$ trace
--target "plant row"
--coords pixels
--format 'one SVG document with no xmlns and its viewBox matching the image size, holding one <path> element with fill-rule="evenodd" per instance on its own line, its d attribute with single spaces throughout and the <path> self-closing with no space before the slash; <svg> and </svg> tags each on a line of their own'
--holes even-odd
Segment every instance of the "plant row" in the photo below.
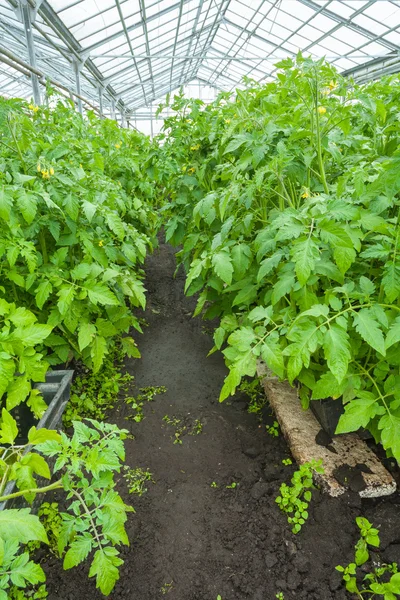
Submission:
<svg viewBox="0 0 400 600">
<path fill-rule="evenodd" d="M 220 397 L 221 401 L 233 393 L 243 377 L 255 375 L 259 358 L 264 360 L 275 375 L 299 386 L 302 405 L 306 409 L 311 401 L 331 397 L 342 400 L 345 408 L 337 429 L 338 434 L 367 427 L 388 452 L 400 461 L 400 310 L 399 197 L 400 185 L 399 120 L 400 78 L 396 76 L 361 86 L 340 76 L 326 61 L 314 62 L 299 55 L 295 61 L 288 59 L 278 64 L 276 80 L 262 85 L 249 80 L 233 99 L 230 93 L 223 93 L 210 105 L 178 95 L 167 101 L 175 113 L 165 120 L 158 174 L 163 190 L 167 240 L 182 247 L 177 256 L 187 271 L 186 294 L 199 294 L 196 313 L 221 320 L 214 336 L 215 349 L 221 349 L 229 369 Z"/>
</svg>

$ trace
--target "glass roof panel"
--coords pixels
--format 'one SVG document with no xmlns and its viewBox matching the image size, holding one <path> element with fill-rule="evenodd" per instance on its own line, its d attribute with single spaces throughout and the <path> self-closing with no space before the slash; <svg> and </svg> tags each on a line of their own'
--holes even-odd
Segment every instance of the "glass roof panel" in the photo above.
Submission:
<svg viewBox="0 0 400 600">
<path fill-rule="evenodd" d="M 113 102 L 126 111 L 151 104 L 167 92 L 195 79 L 213 83 L 221 89 L 232 89 L 241 85 L 244 74 L 256 79 L 268 80 L 276 71 L 275 62 L 300 50 L 315 57 L 325 56 L 344 72 L 365 77 L 365 64 L 374 59 L 374 72 L 380 74 L 375 62 L 390 57 L 392 62 L 400 49 L 400 0 L 100 0 L 42 0 L 32 29 L 37 68 L 46 76 L 75 93 L 77 85 L 75 63 L 79 64 L 81 95 L 98 108 L 98 88 L 103 87 L 103 103 L 109 115 Z M 18 70 L 17 60 L 22 60 L 29 67 L 26 36 L 21 16 L 13 9 L 18 0 L 0 0 L 0 94 L 32 96 L 30 79 Z M 11 52 L 13 68 L 1 60 L 5 50 Z M 35 8 L 35 0 L 27 0 L 30 7 Z"/>
</svg>

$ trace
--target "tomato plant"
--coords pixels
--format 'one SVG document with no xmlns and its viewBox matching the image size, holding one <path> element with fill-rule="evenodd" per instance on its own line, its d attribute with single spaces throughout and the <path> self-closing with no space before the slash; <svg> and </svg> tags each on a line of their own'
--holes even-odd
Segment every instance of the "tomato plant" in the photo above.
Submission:
<svg viewBox="0 0 400 600">
<path fill-rule="evenodd" d="M 230 372 L 221 391 L 221 400 L 234 393 L 243 376 L 255 376 L 257 360 L 262 358 L 277 377 L 301 383 L 300 396 L 305 409 L 311 400 L 331 396 L 342 399 L 345 408 L 337 432 L 349 432 L 366 426 L 388 451 L 400 461 L 400 329 L 399 190 L 399 125 L 397 117 L 400 94 L 399 75 L 361 86 L 341 76 L 325 61 L 314 62 L 299 55 L 296 60 L 288 59 L 279 63 L 277 79 L 262 86 L 248 79 L 246 87 L 233 97 L 224 92 L 209 106 L 177 96 L 168 101 L 175 113 L 166 119 L 162 141 L 160 175 L 164 189 L 167 239 L 182 246 L 177 257 L 187 270 L 186 294 L 200 293 L 195 314 L 221 318 L 214 335 L 215 349 L 222 349 Z"/>
</svg>

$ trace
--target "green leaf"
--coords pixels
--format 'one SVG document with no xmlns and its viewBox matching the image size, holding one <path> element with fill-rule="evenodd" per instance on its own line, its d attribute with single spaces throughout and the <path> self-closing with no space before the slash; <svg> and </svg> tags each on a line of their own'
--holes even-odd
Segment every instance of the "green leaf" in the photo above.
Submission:
<svg viewBox="0 0 400 600">
<path fill-rule="evenodd" d="M 17 196 L 17 205 L 24 219 L 28 224 L 32 223 L 36 215 L 37 209 L 37 201 L 34 195 L 23 191 Z"/>
<path fill-rule="evenodd" d="M 140 358 L 141 356 L 140 352 L 133 338 L 129 337 L 125 337 L 121 338 L 121 343 L 123 350 L 127 355 L 128 356 L 132 358 Z"/>
<path fill-rule="evenodd" d="M 362 291 L 365 295 L 369 297 L 370 296 L 374 293 L 375 289 L 375 285 L 371 280 L 364 276 L 360 277 L 360 287 Z"/>
<path fill-rule="evenodd" d="M 295 263 L 295 269 L 297 277 L 301 285 L 305 285 L 310 275 L 314 269 L 316 260 L 319 258 L 319 254 L 318 247 L 311 237 L 307 237 L 306 239 L 302 238 L 293 245 L 293 252 L 292 259 Z"/>
<path fill-rule="evenodd" d="M 339 398 L 342 393 L 342 388 L 335 377 L 331 371 L 322 375 L 313 387 L 312 392 L 312 399 L 315 400 L 323 399 L 332 397 L 333 398 Z"/>
<path fill-rule="evenodd" d="M 85 279 L 90 275 L 92 267 L 93 266 L 87 263 L 79 263 L 71 272 L 71 274 L 74 279 Z"/>
<path fill-rule="evenodd" d="M 223 250 L 213 254 L 212 259 L 212 264 L 215 272 L 226 284 L 230 285 L 232 281 L 233 269 L 231 258 L 228 252 Z"/>
<path fill-rule="evenodd" d="M 352 401 L 345 405 L 345 411 L 343 415 L 341 415 L 336 431 L 337 434 L 342 433 L 346 433 L 356 431 L 361 427 L 367 427 L 371 419 L 374 418 L 379 410 L 379 404 L 376 397 L 372 394 L 364 391 L 363 397 L 354 399 Z"/>
<path fill-rule="evenodd" d="M 40 343 L 49 336 L 52 330 L 52 326 L 45 324 L 33 324 L 27 327 L 15 329 L 12 335 L 12 339 L 21 340 L 23 341 L 25 346 L 33 346 Z"/>
<path fill-rule="evenodd" d="M 247 244 L 239 243 L 231 248 L 232 263 L 234 270 L 236 278 L 238 279 L 245 275 L 250 266 L 252 259 L 252 253 L 250 248 Z"/>
<path fill-rule="evenodd" d="M 234 366 L 228 375 L 225 379 L 224 384 L 221 391 L 219 399 L 220 402 L 224 401 L 229 395 L 233 395 L 236 391 L 236 387 L 240 384 L 241 378 L 241 373 Z"/>
<path fill-rule="evenodd" d="M 0 352 L 0 399 L 6 390 L 7 390 L 8 386 L 13 379 L 14 374 L 15 370 L 15 363 L 13 359 L 7 354 L 3 352 Z"/>
<path fill-rule="evenodd" d="M 248 327 L 242 327 L 231 334 L 228 339 L 228 343 L 232 346 L 236 347 L 240 352 L 244 352 L 248 351 L 252 344 L 256 341 L 257 337 L 252 328 Z"/>
<path fill-rule="evenodd" d="M 41 566 L 32 561 L 29 560 L 29 552 L 22 553 L 13 562 L 10 568 L 10 577 L 13 584 L 18 587 L 25 588 L 27 582 L 33 585 L 46 580 L 46 576 Z"/>
<path fill-rule="evenodd" d="M 261 355 L 263 359 L 267 365 L 279 378 L 283 379 L 284 375 L 284 361 L 281 349 L 279 345 L 279 341 L 270 336 L 265 339 L 263 344 L 261 346 Z"/>
<path fill-rule="evenodd" d="M 324 335 L 324 339 L 323 344 L 325 357 L 329 368 L 340 384 L 346 376 L 348 369 L 348 365 L 351 358 L 349 336 L 346 331 L 334 323 L 327 330 Z"/>
<path fill-rule="evenodd" d="M 18 429 L 16 421 L 4 407 L 2 410 L 2 420 L 0 428 L 0 443 L 14 444 L 13 443 L 18 434 Z"/>
<path fill-rule="evenodd" d="M 289 273 L 290 274 L 286 273 L 280 277 L 277 281 L 273 287 L 273 290 L 271 298 L 271 302 L 274 306 L 282 297 L 291 292 L 295 284 L 295 279 L 294 275 Z"/>
<path fill-rule="evenodd" d="M 91 323 L 84 323 L 80 325 L 78 335 L 78 341 L 80 352 L 89 345 L 90 345 L 96 333 L 96 326 Z"/>
<path fill-rule="evenodd" d="M 36 303 L 39 309 L 42 309 L 45 303 L 49 297 L 53 289 L 51 283 L 48 281 L 43 281 L 38 287 L 36 290 L 36 294 L 35 297 Z"/>
<path fill-rule="evenodd" d="M 71 544 L 70 547 L 66 553 L 64 558 L 63 567 L 66 570 L 78 565 L 85 560 L 92 549 L 92 538 L 90 534 L 78 535 Z"/>
<path fill-rule="evenodd" d="M 12 205 L 13 207 L 13 202 L 12 198 L 4 187 L 0 187 L 0 218 L 5 221 L 9 221 Z"/>
<path fill-rule="evenodd" d="M 353 322 L 356 330 L 365 341 L 382 355 L 386 354 L 384 337 L 380 327 L 373 314 L 369 309 L 363 308 L 353 315 Z"/>
<path fill-rule="evenodd" d="M 38 517 L 30 514 L 30 508 L 24 508 L 22 509 L 9 509 L 0 511 L 0 536 L 5 540 L 16 540 L 20 543 L 24 543 L 25 544 L 33 540 L 37 540 L 48 544 L 47 534 Z"/>
<path fill-rule="evenodd" d="M 98 304 L 105 305 L 117 305 L 119 302 L 115 295 L 106 285 L 102 284 L 96 284 L 92 287 L 87 289 L 89 298 L 92 303 L 96 305 Z"/>
<path fill-rule="evenodd" d="M 384 270 L 384 274 L 382 279 L 382 283 L 386 296 L 391 303 L 395 301 L 400 295 L 400 267 L 392 262 L 385 264 Z"/>
<path fill-rule="evenodd" d="M 284 253 L 278 252 L 267 259 L 264 259 L 261 263 L 260 268 L 258 272 L 257 278 L 257 282 L 259 282 L 280 264 Z"/>
<path fill-rule="evenodd" d="M 9 411 L 14 408 L 26 399 L 30 392 L 31 388 L 31 384 L 26 375 L 21 375 L 16 377 L 13 382 L 9 386 L 7 392 L 7 397 L 6 406 Z"/>
<path fill-rule="evenodd" d="M 264 321 L 269 322 L 272 316 L 273 312 L 272 306 L 265 307 L 261 306 L 258 306 L 249 312 L 248 317 L 248 319 L 252 322 Z"/>
<path fill-rule="evenodd" d="M 109 213 L 106 218 L 106 222 L 108 226 L 116 235 L 120 240 L 123 240 L 125 236 L 125 230 L 124 225 L 117 213 Z"/>
<path fill-rule="evenodd" d="M 89 571 L 89 577 L 96 576 L 96 586 L 106 597 L 110 594 L 114 587 L 116 582 L 119 578 L 119 572 L 117 567 L 124 563 L 117 555 L 117 549 L 108 547 L 96 551 L 94 558 Z"/>
<path fill-rule="evenodd" d="M 61 315 L 64 316 L 68 311 L 71 305 L 75 295 L 75 288 L 72 286 L 63 286 L 57 294 L 59 298 L 57 305 Z"/>
<path fill-rule="evenodd" d="M 386 350 L 391 347 L 391 346 L 400 342 L 400 316 L 398 316 L 392 324 L 387 334 L 386 341 L 385 339 L 385 344 Z"/>
<path fill-rule="evenodd" d="M 104 337 L 98 335 L 95 336 L 93 344 L 91 348 L 91 356 L 93 363 L 93 368 L 94 374 L 98 372 L 103 362 L 105 356 L 107 352 L 107 343 Z"/>
<path fill-rule="evenodd" d="M 61 442 L 61 435 L 57 431 L 44 428 L 37 429 L 35 426 L 32 426 L 28 433 L 28 440 L 31 445 L 40 444 L 50 440 Z"/>
<path fill-rule="evenodd" d="M 339 269 L 344 275 L 347 271 L 356 259 L 356 253 L 353 248 L 341 247 L 335 247 L 333 252 L 335 261 Z"/>
<path fill-rule="evenodd" d="M 95 205 L 88 201 L 84 201 L 82 204 L 83 211 L 85 215 L 89 222 L 89 224 L 92 220 L 95 213 L 97 209 L 96 205 Z"/>
</svg>

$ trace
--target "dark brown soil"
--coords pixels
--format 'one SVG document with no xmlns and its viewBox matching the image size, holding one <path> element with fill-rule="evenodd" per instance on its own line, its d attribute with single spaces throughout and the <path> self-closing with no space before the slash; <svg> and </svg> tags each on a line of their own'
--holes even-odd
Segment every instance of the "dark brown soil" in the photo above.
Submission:
<svg viewBox="0 0 400 600">
<path fill-rule="evenodd" d="M 382 560 L 400 562 L 400 498 L 397 494 L 388 499 L 361 502 L 357 494 L 351 493 L 340 499 L 332 499 L 314 490 L 308 520 L 299 535 L 293 535 L 285 517 L 275 502 L 281 482 L 290 480 L 294 467 L 284 467 L 281 460 L 290 456 L 284 438 L 270 436 L 256 416 L 247 414 L 243 396 L 219 405 L 218 396 L 226 371 L 221 353 L 206 356 L 212 345 L 211 336 L 200 319 L 192 319 L 193 300 L 183 296 L 183 275 L 173 278 L 175 267 L 174 253 L 170 247 L 161 244 L 161 249 L 146 261 L 148 305 L 144 316 L 149 324 L 138 341 L 143 359 L 127 362 L 127 368 L 135 377 L 135 393 L 144 386 L 166 386 L 167 391 L 145 406 L 145 419 L 139 424 L 124 420 L 131 410 L 122 403 L 110 418 L 122 427 L 130 428 L 136 439 L 126 441 L 127 465 L 148 468 L 153 474 L 155 482 L 141 498 L 128 495 L 123 479 L 118 485 L 124 499 L 135 507 L 136 513 L 129 516 L 128 529 L 131 546 L 123 551 L 124 564 L 120 580 L 110 598 L 118 600 L 157 600 L 166 597 L 172 600 L 216 600 L 219 593 L 223 600 L 274 600 L 278 592 L 283 592 L 285 600 L 343 600 L 348 597 L 341 584 L 341 577 L 334 566 L 351 561 L 357 536 L 355 517 L 362 514 L 381 527 Z M 87 579 L 87 565 L 63 573 L 61 563 L 52 558 L 43 565 L 48 574 L 49 600 L 99 600 L 101 596 L 92 580 Z M 190 428 L 198 418 L 204 429 L 199 435 L 182 435 L 182 445 L 172 443 L 174 428 L 163 421 L 165 415 L 181 419 Z M 238 484 L 236 488 L 225 488 L 234 481 Z"/>
</svg>

